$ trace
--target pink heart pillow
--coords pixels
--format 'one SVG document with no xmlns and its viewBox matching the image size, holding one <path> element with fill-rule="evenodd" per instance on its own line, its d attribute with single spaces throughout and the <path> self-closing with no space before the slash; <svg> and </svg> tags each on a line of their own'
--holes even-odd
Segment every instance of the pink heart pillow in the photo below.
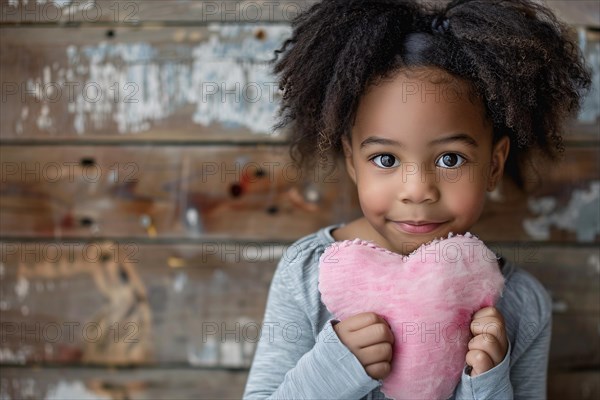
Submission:
<svg viewBox="0 0 600 400">
<path fill-rule="evenodd" d="M 318 286 L 324 305 L 340 321 L 362 312 L 375 312 L 388 322 L 395 337 L 391 373 L 383 382 L 381 390 L 388 397 L 394 399 L 446 399 L 451 396 L 460 379 L 471 335 L 470 326 L 473 314 L 481 308 L 495 305 L 504 287 L 504 279 L 494 253 L 472 234 L 456 235 L 450 233 L 447 238 L 434 240 L 421 246 L 406 257 L 380 247 L 371 242 L 359 239 L 336 242 L 327 247 L 320 258 Z"/>
</svg>

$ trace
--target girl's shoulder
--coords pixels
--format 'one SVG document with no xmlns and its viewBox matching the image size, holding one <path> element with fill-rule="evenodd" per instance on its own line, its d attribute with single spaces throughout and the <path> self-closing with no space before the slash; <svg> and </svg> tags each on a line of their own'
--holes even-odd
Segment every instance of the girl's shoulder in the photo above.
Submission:
<svg viewBox="0 0 600 400">
<path fill-rule="evenodd" d="M 505 277 L 505 288 L 497 304 L 498 307 L 507 321 L 521 327 L 528 326 L 533 330 L 543 329 L 545 325 L 551 321 L 552 313 L 552 297 L 548 291 L 537 278 L 524 268 L 509 261 L 506 261 L 503 267 L 503 273 Z"/>
<path fill-rule="evenodd" d="M 323 309 L 318 288 L 319 266 L 320 257 L 328 246 L 335 242 L 331 232 L 341 226 L 341 224 L 327 226 L 315 232 L 300 238 L 285 248 L 273 276 L 273 280 L 283 284 L 276 287 L 283 288 L 284 292 L 279 292 L 274 296 L 283 296 L 294 299 L 296 304 L 304 311 L 313 325 L 313 329 L 322 328 L 323 322 L 321 313 Z"/>
<path fill-rule="evenodd" d="M 331 232 L 338 230 L 344 224 L 332 224 L 300 238 L 288 246 L 285 246 L 279 262 L 278 269 L 288 273 L 294 271 L 301 271 L 311 266 L 317 266 L 321 255 L 327 247 L 336 241 Z"/>
</svg>

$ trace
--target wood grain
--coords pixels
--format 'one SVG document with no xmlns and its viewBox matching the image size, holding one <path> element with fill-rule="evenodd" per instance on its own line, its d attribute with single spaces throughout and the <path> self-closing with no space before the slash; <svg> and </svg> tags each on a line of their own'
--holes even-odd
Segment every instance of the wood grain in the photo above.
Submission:
<svg viewBox="0 0 600 400">
<path fill-rule="evenodd" d="M 21 2 L 16 6 L 10 6 L 8 0 L 1 0 L 2 10 L 2 22 L 6 24 L 35 24 L 39 23 L 52 24 L 79 23 L 114 24 L 130 25 L 142 23 L 170 22 L 180 24 L 237 23 L 276 22 L 290 22 L 299 12 L 308 9 L 316 0 L 282 0 L 277 2 L 260 0 L 256 1 L 245 1 L 233 0 L 217 1 L 195 0 L 183 2 L 173 2 L 168 0 L 134 1 L 95 0 L 91 5 L 83 2 L 70 6 L 60 7 L 52 2 L 41 4 Z"/>
<path fill-rule="evenodd" d="M 0 150 L 2 173 L 0 185 L 0 234 L 12 237 L 44 237 L 189 238 L 211 237 L 260 240 L 294 240 L 329 224 L 352 220 L 361 214 L 354 187 L 341 163 L 331 163 L 313 171 L 300 171 L 291 163 L 285 146 L 213 146 L 208 147 L 168 146 L 2 146 Z M 598 242 L 596 196 L 593 191 L 600 165 L 600 154 L 597 148 L 572 147 L 568 149 L 563 164 L 540 167 L 528 182 L 530 193 L 521 192 L 507 179 L 499 190 L 490 197 L 473 231 L 486 241 L 509 242 L 522 241 L 559 242 Z M 550 209 L 536 208 L 531 203 L 553 203 Z M 561 226 L 561 215 L 577 218 Z"/>
<path fill-rule="evenodd" d="M 593 370 L 573 371 L 569 372 L 561 371 L 549 371 L 548 387 L 548 400 L 554 400 L 570 399 L 591 400 L 600 397 L 600 370 Z"/>
<path fill-rule="evenodd" d="M 233 0 L 219 1 L 206 1 L 172 2 L 168 0 L 134 1 L 97 0 L 91 4 L 83 2 L 75 2 L 76 6 L 59 7 L 52 2 L 40 4 L 36 2 L 19 2 L 18 6 L 10 6 L 8 0 L 1 0 L 2 11 L 1 22 L 5 24 L 21 24 L 52 23 L 57 24 L 78 23 L 133 24 L 156 22 L 170 22 L 191 24 L 239 22 L 252 23 L 259 21 L 266 22 L 290 22 L 300 12 L 309 8 L 317 0 L 281 0 L 276 2 L 264 1 L 237 1 Z M 561 1 L 552 0 L 543 2 L 548 6 L 564 21 L 572 25 L 600 27 L 600 10 L 597 3 L 591 0 Z"/>
<path fill-rule="evenodd" d="M 5 175 L 0 196 L 2 221 L 0 231 L 3 235 L 37 237 L 87 237 L 192 238 L 204 237 L 292 240 L 330 223 L 340 222 L 356 213 L 356 203 L 352 203 L 351 187 L 339 165 L 331 164 L 310 172 L 300 172 L 290 161 L 285 146 L 217 146 L 192 148 L 178 146 L 142 147 L 61 146 L 57 148 L 5 146 L 0 150 Z"/>
<path fill-rule="evenodd" d="M 178 368 L 160 369 L 156 368 L 138 369 L 72 368 L 11 368 L 1 367 L 0 372 L 0 392 L 9 399 L 32 400 L 52 398 L 56 399 L 73 398 L 98 398 L 116 400 L 168 399 L 179 400 L 204 399 L 238 399 L 242 398 L 247 375 L 246 371 L 233 371 L 188 368 Z"/>
<path fill-rule="evenodd" d="M 44 26 L 29 28 L 1 27 L 0 60 L 2 67 L 2 108 L 0 112 L 0 139 L 14 143 L 35 140 L 56 142 L 61 140 L 103 142 L 109 141 L 218 142 L 281 142 L 285 132 L 272 130 L 281 94 L 268 62 L 274 58 L 274 51 L 291 33 L 290 26 L 283 24 L 256 25 L 247 24 L 234 26 L 162 27 L 146 26 L 109 28 L 98 26 L 51 28 Z"/>
<path fill-rule="evenodd" d="M 82 242 L 68 241 L 59 246 L 53 242 L 1 242 L 3 273 L 0 280 L 3 309 L 2 334 L 4 363 L 84 364 L 101 365 L 197 365 L 220 367 L 249 367 L 262 323 L 270 282 L 277 263 L 282 257 L 293 257 L 295 249 L 290 243 L 204 241 L 192 244 L 141 244 L 133 242 Z M 552 367 L 580 367 L 600 364 L 600 351 L 597 328 L 600 321 L 599 251 L 596 247 L 539 246 L 535 249 L 503 244 L 493 248 L 537 278 L 551 294 L 554 302 L 554 320 L 550 358 Z"/>
<path fill-rule="evenodd" d="M 96 368 L 91 369 L 63 368 L 8 368 L 1 368 L 0 386 L 8 398 L 28 400 L 45 398 L 52 395 L 70 390 L 105 397 L 112 400 L 169 398 L 174 400 L 193 399 L 238 399 L 242 397 L 247 377 L 247 371 L 226 371 L 184 368 L 119 370 Z M 569 372 L 550 370 L 548 376 L 548 399 L 553 400 L 573 399 L 590 400 L 598 398 L 600 394 L 599 371 L 587 371 Z"/>
<path fill-rule="evenodd" d="M 3 272 L 0 280 L 2 307 L 2 351 L 4 363 L 40 363 L 116 365 L 175 364 L 240 367 L 249 365 L 259 331 L 271 277 L 278 259 L 294 250 L 279 244 L 248 242 L 206 242 L 189 245 L 140 245 L 130 242 L 82 242 L 68 241 L 58 246 L 54 243 L 1 243 Z"/>
<path fill-rule="evenodd" d="M 189 143 L 224 142 L 281 142 L 285 140 L 286 130 L 273 130 L 281 96 L 276 77 L 271 72 L 275 51 L 293 33 L 288 23 L 253 24 L 246 23 L 203 26 L 158 26 L 143 24 L 132 26 L 106 26 L 90 24 L 61 27 L 44 25 L 24 28 L 4 25 L 0 29 L 0 64 L 2 68 L 2 106 L 0 112 L 0 140 L 6 143 L 54 142 L 118 143 L 171 142 Z M 599 143 L 598 125 L 572 119 L 565 128 L 565 138 L 570 141 Z"/>
</svg>

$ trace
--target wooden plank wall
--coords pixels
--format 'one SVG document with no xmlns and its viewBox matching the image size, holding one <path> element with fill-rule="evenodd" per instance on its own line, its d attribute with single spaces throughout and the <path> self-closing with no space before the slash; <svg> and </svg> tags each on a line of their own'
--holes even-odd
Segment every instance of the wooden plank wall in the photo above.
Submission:
<svg viewBox="0 0 600 400">
<path fill-rule="evenodd" d="M 34 2 L 1 0 L 0 51 L 2 98 L 0 113 L 0 252 L 0 399 L 82 398 L 113 399 L 172 398 L 241 398 L 258 335 L 271 279 L 278 260 L 294 252 L 291 242 L 326 225 L 349 220 L 359 215 L 357 199 L 341 165 L 332 164 L 311 173 L 297 171 L 288 158 L 284 135 L 269 131 L 280 95 L 266 64 L 275 48 L 290 34 L 289 20 L 315 1 L 244 2 L 232 1 L 144 1 Z M 595 398 L 599 395 L 600 343 L 599 158 L 598 104 L 590 102 L 577 120 L 569 122 L 565 160 L 560 168 L 539 168 L 528 176 L 529 193 L 517 190 L 507 179 L 491 199 L 474 231 L 493 248 L 535 275 L 552 294 L 554 311 L 549 390 L 549 398 Z M 598 26 L 598 4 L 591 1 L 563 2 L 547 2 L 574 27 Z M 588 50 L 599 42 L 591 30 L 585 36 Z"/>
</svg>

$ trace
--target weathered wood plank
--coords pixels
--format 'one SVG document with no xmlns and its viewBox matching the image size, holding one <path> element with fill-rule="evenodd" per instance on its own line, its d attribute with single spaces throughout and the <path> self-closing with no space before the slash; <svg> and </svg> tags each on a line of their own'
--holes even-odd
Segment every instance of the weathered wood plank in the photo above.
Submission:
<svg viewBox="0 0 600 400">
<path fill-rule="evenodd" d="M 226 24 L 209 26 L 158 27 L 153 26 L 119 27 L 90 26 L 61 28 L 43 26 L 30 28 L 0 27 L 0 64 L 2 68 L 2 107 L 0 111 L 0 140 L 15 143 L 33 141 L 166 141 L 200 142 L 213 141 L 283 141 L 285 131 L 272 132 L 281 94 L 269 63 L 274 57 L 274 52 L 292 32 L 289 24 Z M 589 100 L 579 120 L 571 120 L 565 132 L 568 141 L 600 141 L 597 116 L 597 102 Z M 594 57 L 594 41 L 587 39 L 590 58 Z"/>
<path fill-rule="evenodd" d="M 3 242 L 0 246 L 2 256 L 0 274 L 0 306 L 2 310 L 0 361 L 7 363 L 107 364 L 112 365 L 183 364 L 228 367 L 246 367 L 250 365 L 262 323 L 269 286 L 276 264 L 283 257 L 293 258 L 297 250 L 287 243 L 205 241 L 194 244 L 153 245 L 149 244 L 69 241 L 63 243 L 43 242 Z M 600 365 L 600 342 L 597 337 L 600 320 L 600 253 L 596 247 L 557 247 L 501 244 L 492 248 L 537 277 L 552 295 L 554 302 L 554 317 L 550 364 L 555 367 L 570 367 Z"/>
<path fill-rule="evenodd" d="M 505 178 L 497 191 L 489 196 L 489 201 L 481 217 L 473 229 L 487 240 L 505 240 L 524 241 L 535 240 L 591 242 L 600 240 L 600 183 L 597 172 L 600 168 L 600 152 L 596 146 L 567 148 L 562 161 L 555 163 L 538 163 L 528 168 L 528 173 L 525 180 L 526 192 L 516 189 L 512 181 Z"/>
<path fill-rule="evenodd" d="M 600 27 L 600 6 L 597 1 L 578 0 L 574 1 L 562 0 L 545 0 L 544 3 L 552 9 L 560 19 L 571 25 L 594 27 Z"/>
<path fill-rule="evenodd" d="M 497 243 L 490 244 L 490 248 L 497 253 L 501 254 L 537 278 L 546 288 L 553 298 L 555 315 L 570 314 L 600 313 L 600 249 L 593 247 L 549 246 L 530 242 L 516 245 Z"/>
<path fill-rule="evenodd" d="M 6 400 L 33 400 L 46 399 L 50 400 L 77 399 L 100 400 L 120 400 L 129 399 L 133 400 L 156 399 L 188 400 L 197 399 L 238 399 L 242 397 L 247 377 L 247 371 L 231 371 L 184 368 L 152 369 L 124 369 L 120 370 L 97 368 L 12 368 L 0 367 L 0 395 Z"/>
<path fill-rule="evenodd" d="M 117 24 L 136 24 L 152 22 L 170 22 L 193 25 L 211 23 L 225 23 L 290 22 L 300 12 L 309 8 L 317 0 L 281 0 L 276 2 L 263 0 L 253 1 L 228 0 L 222 1 L 199 0 L 185 1 L 162 0 L 140 1 L 97 0 L 90 2 L 74 2 L 66 3 L 51 0 L 42 4 L 37 2 L 1 0 L 2 10 L 2 24 L 30 24 L 43 23 L 47 24 L 84 23 Z"/>
<path fill-rule="evenodd" d="M 2 12 L 0 22 L 7 24 L 24 23 L 54 23 L 61 24 L 75 22 L 92 23 L 135 24 L 147 22 L 173 22 L 193 24 L 213 22 L 238 22 L 253 23 L 258 21 L 271 22 L 289 22 L 300 12 L 309 8 L 317 0 L 281 0 L 276 2 L 266 1 L 236 1 L 232 0 L 220 1 L 172 1 L 166 0 L 138 1 L 97 0 L 92 2 L 60 2 L 53 0 L 42 3 L 19 0 L 1 0 Z M 569 24 L 596 27 L 600 26 L 600 9 L 596 1 L 588 0 L 563 1 L 548 0 L 544 2 L 562 19 Z"/>
<path fill-rule="evenodd" d="M 87 236 L 189 238 L 209 235 L 234 238 L 291 240 L 313 231 L 324 225 L 341 221 L 356 213 L 356 202 L 352 203 L 351 186 L 340 167 L 332 164 L 310 173 L 302 173 L 291 163 L 285 147 L 261 146 L 252 147 L 218 146 L 192 148 L 174 146 L 152 147 L 35 147 L 3 146 L 0 150 L 3 172 L 0 195 L 2 205 L 0 231 L 3 235 L 43 237 Z"/>
<path fill-rule="evenodd" d="M 154 27 L 82 28 L 0 28 L 0 64 L 2 68 L 2 107 L 0 111 L 0 139 L 13 141 L 32 140 L 68 140 L 191 141 L 282 141 L 283 132 L 272 132 L 281 93 L 267 63 L 274 57 L 274 51 L 291 33 L 289 26 L 280 24 L 262 25 L 245 24 L 202 27 L 159 28 Z"/>
<path fill-rule="evenodd" d="M 552 340 L 550 352 L 550 367 L 574 368 L 581 367 L 589 368 L 593 367 L 596 368 L 600 367 L 600 342 L 598 328 L 600 325 L 600 318 L 598 312 L 593 313 L 575 315 L 555 314 L 553 318 Z"/>
<path fill-rule="evenodd" d="M 600 398 L 600 370 L 578 371 L 558 371 L 550 370 L 548 382 L 548 399 L 551 400 L 577 399 L 582 400 L 590 400 Z"/>
<path fill-rule="evenodd" d="M 535 243 L 525 243 L 515 246 L 496 244 L 491 246 L 496 251 L 517 264 L 537 278 L 549 292 L 553 301 L 553 319 L 552 340 L 550 352 L 550 364 L 552 368 L 587 367 L 600 365 L 600 285 L 600 249 L 593 247 L 581 248 L 566 246 L 540 246 Z"/>
<path fill-rule="evenodd" d="M 2 340 L 0 361 L 6 363 L 74 363 L 120 365 L 167 363 L 187 363 L 195 365 L 242 367 L 250 363 L 264 309 L 270 281 L 277 261 L 287 253 L 290 257 L 295 249 L 278 244 L 260 243 L 203 242 L 190 245 L 139 245 L 135 243 L 89 242 L 68 241 L 63 243 L 1 243 L 2 259 L 0 274 L 0 306 L 2 310 Z"/>
<path fill-rule="evenodd" d="M 89 237 L 178 238 L 211 237 L 259 239 L 294 240 L 330 223 L 349 221 L 361 214 L 353 185 L 341 164 L 324 166 L 320 171 L 301 172 L 291 163 L 285 146 L 212 146 L 208 147 L 158 146 L 143 147 L 133 146 L 2 146 L 0 150 L 2 173 L 0 185 L 0 233 L 13 237 Z M 517 190 L 508 179 L 499 192 L 492 195 L 473 231 L 486 241 L 521 241 L 596 242 L 600 240 L 598 208 L 599 199 L 597 173 L 600 168 L 600 154 L 597 148 L 568 148 L 564 163 L 550 170 L 544 166 L 528 183 L 532 192 L 527 194 Z"/>
<path fill-rule="evenodd" d="M 238 399 L 242 396 L 247 377 L 247 371 L 227 371 L 181 368 L 116 370 L 97 368 L 92 369 L 68 368 L 12 368 L 2 367 L 0 379 L 0 391 L 8 400 L 53 399 L 74 397 L 105 400 L 138 399 Z M 598 398 L 600 392 L 598 371 L 573 371 L 549 370 L 548 375 L 548 399 L 573 399 L 590 400 Z"/>
</svg>

